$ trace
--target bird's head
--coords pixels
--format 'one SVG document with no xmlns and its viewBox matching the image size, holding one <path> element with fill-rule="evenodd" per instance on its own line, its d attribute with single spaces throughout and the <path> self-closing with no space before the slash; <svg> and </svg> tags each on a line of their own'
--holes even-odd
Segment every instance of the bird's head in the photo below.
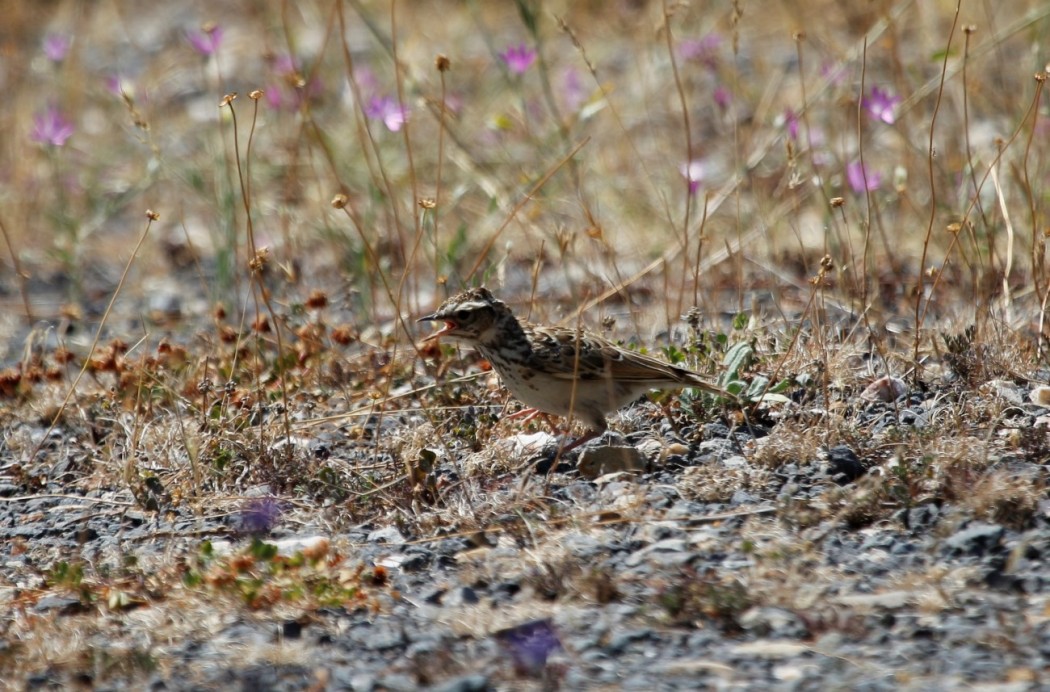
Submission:
<svg viewBox="0 0 1050 692">
<path fill-rule="evenodd" d="M 434 312 L 419 318 L 417 322 L 430 321 L 444 321 L 443 327 L 425 339 L 427 341 L 440 337 L 445 337 L 455 340 L 472 344 L 486 341 L 499 320 L 511 314 L 506 304 L 494 298 L 487 288 L 479 287 L 470 289 L 448 299 Z"/>
</svg>

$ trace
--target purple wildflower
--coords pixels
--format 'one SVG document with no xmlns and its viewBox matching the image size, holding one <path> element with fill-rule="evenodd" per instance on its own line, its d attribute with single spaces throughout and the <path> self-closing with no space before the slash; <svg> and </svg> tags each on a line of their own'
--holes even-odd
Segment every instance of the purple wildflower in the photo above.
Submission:
<svg viewBox="0 0 1050 692">
<path fill-rule="evenodd" d="M 869 191 L 876 190 L 881 186 L 882 178 L 882 174 L 875 172 L 868 172 L 858 159 L 847 165 L 846 172 L 848 182 L 854 193 L 859 194 Z"/>
<path fill-rule="evenodd" d="M 223 31 L 221 27 L 215 24 L 210 23 L 204 26 L 201 31 L 191 31 L 186 34 L 188 40 L 194 49 L 201 55 L 207 57 L 213 55 L 218 49 L 221 44 L 223 36 Z"/>
<path fill-rule="evenodd" d="M 34 141 L 48 146 L 62 147 L 74 131 L 72 123 L 65 118 L 56 106 L 51 105 L 42 113 L 37 114 L 34 118 L 34 123 L 30 138 Z"/>
<path fill-rule="evenodd" d="M 687 179 L 689 192 L 691 196 L 696 193 L 703 181 L 704 173 L 704 167 L 702 162 L 698 160 L 694 160 L 680 166 L 679 169 L 683 177 Z"/>
<path fill-rule="evenodd" d="M 798 141 L 799 131 L 799 119 L 797 114 L 791 109 L 786 109 L 784 115 L 784 123 L 789 138 L 794 141 Z"/>
<path fill-rule="evenodd" d="M 551 653 L 562 647 L 560 640 L 549 618 L 529 622 L 499 631 L 495 635 L 501 647 L 509 653 L 513 661 L 515 670 L 518 674 L 536 677 L 542 674 Z"/>
<path fill-rule="evenodd" d="M 387 129 L 394 132 L 399 131 L 408 120 L 408 109 L 400 106 L 396 99 L 389 97 L 372 96 L 364 111 L 365 115 L 370 118 L 382 120 Z"/>
<path fill-rule="evenodd" d="M 270 497 L 263 497 L 250 500 L 238 516 L 238 522 L 241 532 L 252 534 L 267 534 L 274 528 L 282 512 L 280 504 L 276 498 Z"/>
<path fill-rule="evenodd" d="M 698 62 L 711 69 L 716 69 L 718 61 L 718 52 L 723 42 L 721 35 L 716 33 L 710 33 L 699 39 L 687 39 L 682 41 L 679 46 L 679 54 L 684 60 Z"/>
<path fill-rule="evenodd" d="M 511 72 L 518 75 L 523 74 L 530 68 L 537 58 L 537 53 L 523 43 L 519 45 L 510 47 L 499 55 Z"/>
<path fill-rule="evenodd" d="M 71 45 L 71 40 L 69 36 L 62 34 L 48 34 L 43 41 L 43 50 L 47 58 L 53 62 L 58 63 L 62 62 L 65 58 Z"/>
<path fill-rule="evenodd" d="M 896 117 L 896 107 L 902 102 L 902 98 L 898 96 L 894 96 L 888 91 L 883 91 L 878 87 L 874 87 L 871 91 L 870 96 L 863 98 L 861 104 L 871 117 L 875 119 L 891 125 L 895 123 Z"/>
<path fill-rule="evenodd" d="M 123 81 L 120 75 L 115 72 L 106 78 L 105 83 L 105 89 L 112 94 L 119 97 L 126 91 Z"/>
<path fill-rule="evenodd" d="M 724 85 L 718 85 L 715 89 L 712 95 L 714 101 L 719 108 L 723 110 L 727 109 L 731 103 L 732 97 L 731 93 Z"/>
</svg>

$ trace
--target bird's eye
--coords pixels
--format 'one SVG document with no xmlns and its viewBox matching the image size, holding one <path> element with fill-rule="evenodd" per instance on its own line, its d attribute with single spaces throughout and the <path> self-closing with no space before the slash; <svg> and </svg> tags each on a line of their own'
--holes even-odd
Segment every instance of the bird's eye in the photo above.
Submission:
<svg viewBox="0 0 1050 692">
<path fill-rule="evenodd" d="M 463 321 L 469 316 L 469 312 L 465 309 L 459 309 L 454 313 L 454 317 L 458 320 Z"/>
</svg>

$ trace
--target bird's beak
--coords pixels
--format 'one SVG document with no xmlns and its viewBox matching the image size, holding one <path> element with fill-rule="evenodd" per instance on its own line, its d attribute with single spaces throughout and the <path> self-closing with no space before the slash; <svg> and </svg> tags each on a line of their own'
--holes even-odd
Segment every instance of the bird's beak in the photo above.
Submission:
<svg viewBox="0 0 1050 692">
<path fill-rule="evenodd" d="M 450 321 L 446 320 L 441 329 L 426 337 L 422 340 L 425 342 L 433 340 L 450 331 L 454 328 L 454 324 Z M 436 312 L 428 315 L 421 317 L 416 320 L 417 322 L 436 321 L 440 319 Z"/>
</svg>

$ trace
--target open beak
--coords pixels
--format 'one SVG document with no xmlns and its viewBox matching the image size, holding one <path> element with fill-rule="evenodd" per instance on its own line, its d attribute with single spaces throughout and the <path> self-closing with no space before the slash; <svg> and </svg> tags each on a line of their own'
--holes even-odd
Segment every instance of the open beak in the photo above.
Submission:
<svg viewBox="0 0 1050 692">
<path fill-rule="evenodd" d="M 455 326 L 453 322 L 445 320 L 443 326 L 437 331 L 423 339 L 424 343 L 435 339 L 452 330 Z M 442 319 L 436 316 L 436 312 L 431 314 L 421 317 L 416 320 L 417 322 L 436 321 Z"/>
</svg>

